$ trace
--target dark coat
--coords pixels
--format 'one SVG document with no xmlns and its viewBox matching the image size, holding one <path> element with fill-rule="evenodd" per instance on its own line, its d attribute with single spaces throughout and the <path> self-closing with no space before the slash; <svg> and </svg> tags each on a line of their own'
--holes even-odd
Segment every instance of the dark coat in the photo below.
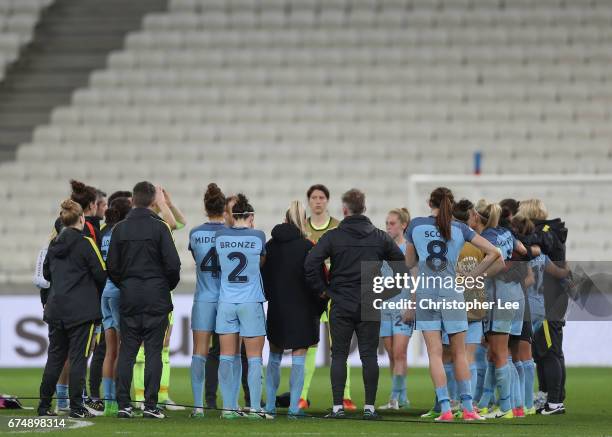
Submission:
<svg viewBox="0 0 612 437">
<path fill-rule="evenodd" d="M 371 282 L 372 275 L 379 274 L 382 261 L 399 261 L 408 273 L 404 263 L 404 255 L 392 238 L 385 232 L 375 227 L 365 215 L 352 215 L 345 218 L 338 227 L 327 232 L 322 236 L 305 261 L 305 273 L 308 284 L 319 293 L 326 292 L 332 301 L 332 306 L 336 306 L 344 312 L 352 314 L 359 310 L 362 305 L 369 310 L 373 308 L 370 301 L 375 297 L 368 286 Z M 331 258 L 330 281 L 329 287 L 318 273 L 326 258 Z M 373 311 L 373 316 L 380 317 L 380 311 Z M 362 270 L 363 266 L 367 267 L 362 276 Z M 396 271 L 396 263 L 392 268 Z M 370 263 L 361 265 L 365 262 Z"/>
<path fill-rule="evenodd" d="M 319 342 L 319 322 L 321 313 L 322 303 L 315 292 L 307 285 L 304 274 L 304 260 L 313 246 L 312 242 L 306 239 L 294 225 L 288 224 L 278 224 L 271 232 L 272 237 L 266 244 L 266 259 L 262 272 L 265 293 L 268 301 L 267 324 L 267 333 L 270 343 L 282 349 L 293 349 L 306 348 Z"/>
<path fill-rule="evenodd" d="M 180 279 L 180 260 L 169 226 L 148 208 L 134 208 L 125 219 L 115 225 L 107 256 L 109 278 L 120 288 L 120 311 L 121 315 L 146 314 L 157 315 L 168 314 L 173 308 L 170 292 L 176 287 Z"/>
<path fill-rule="evenodd" d="M 68 328 L 84 323 L 101 319 L 101 293 L 105 285 L 107 277 L 104 264 L 99 251 L 92 239 L 86 237 L 79 231 L 73 228 L 64 228 L 56 238 L 50 244 L 43 266 L 43 275 L 51 284 L 45 306 L 44 316 L 45 322 L 60 321 Z"/>
</svg>

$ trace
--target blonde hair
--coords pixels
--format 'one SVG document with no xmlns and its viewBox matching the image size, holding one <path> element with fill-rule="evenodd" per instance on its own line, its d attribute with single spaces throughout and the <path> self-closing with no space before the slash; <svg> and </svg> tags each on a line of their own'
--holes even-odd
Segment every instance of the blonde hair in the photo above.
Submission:
<svg viewBox="0 0 612 437">
<path fill-rule="evenodd" d="M 496 203 L 490 203 L 484 199 L 480 199 L 476 204 L 475 209 L 479 217 L 480 222 L 483 224 L 485 229 L 490 228 L 494 228 L 498 227 L 500 218 L 501 217 L 502 209 L 500 205 Z"/>
<path fill-rule="evenodd" d="M 404 229 L 406 229 L 408 226 L 410 222 L 411 218 L 410 214 L 407 208 L 403 207 L 399 208 L 395 208 L 389 211 L 388 214 L 394 214 L 398 216 L 399 220 L 402 225 L 405 225 Z"/>
<path fill-rule="evenodd" d="M 285 216 L 287 223 L 292 224 L 298 228 L 303 236 L 307 235 L 306 218 L 306 212 L 304 207 L 300 201 L 295 200 L 290 203 L 290 206 L 286 212 Z"/>
<path fill-rule="evenodd" d="M 544 220 L 548 217 L 548 213 L 546 208 L 543 202 L 539 199 L 529 199 L 524 201 L 520 201 L 517 215 L 521 215 L 526 217 L 531 220 Z"/>
<path fill-rule="evenodd" d="M 60 219 L 62 223 L 65 227 L 69 227 L 75 225 L 83 214 L 83 208 L 76 202 L 70 199 L 65 199 L 61 204 Z"/>
</svg>

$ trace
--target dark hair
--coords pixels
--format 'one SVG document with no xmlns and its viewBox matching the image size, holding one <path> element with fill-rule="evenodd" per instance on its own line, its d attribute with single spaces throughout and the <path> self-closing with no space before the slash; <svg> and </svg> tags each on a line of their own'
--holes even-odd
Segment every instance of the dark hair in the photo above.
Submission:
<svg viewBox="0 0 612 437">
<path fill-rule="evenodd" d="M 96 189 L 96 193 L 97 201 L 100 201 L 101 198 L 107 197 L 107 194 L 103 191 L 99 189 Z"/>
<path fill-rule="evenodd" d="M 236 195 L 236 202 L 232 209 L 232 215 L 237 216 L 241 216 L 245 218 L 254 213 L 254 208 L 250 205 L 247 197 L 244 194 L 240 193 Z"/>
<path fill-rule="evenodd" d="M 351 189 L 343 194 L 341 199 L 343 204 L 345 205 L 351 214 L 362 214 L 365 210 L 365 194 L 361 191 L 357 189 Z"/>
<path fill-rule="evenodd" d="M 507 198 L 499 202 L 501 209 L 500 226 L 510 229 L 512 225 L 511 225 L 510 221 L 512 216 L 515 216 L 518 212 L 520 202 L 515 199 Z"/>
<path fill-rule="evenodd" d="M 156 189 L 154 185 L 147 181 L 143 181 L 136 184 L 133 189 L 133 202 L 134 206 L 147 208 L 151 206 L 154 202 L 156 193 Z"/>
<path fill-rule="evenodd" d="M 73 179 L 69 181 L 72 189 L 71 199 L 80 205 L 83 210 L 88 209 L 91 203 L 95 203 L 97 199 L 97 191 L 94 187 L 88 186 L 81 182 Z"/>
<path fill-rule="evenodd" d="M 325 185 L 321 184 L 315 184 L 310 187 L 307 192 L 307 198 L 309 199 L 313 192 L 317 190 L 323 192 L 328 201 L 330 197 L 330 193 L 328 189 Z"/>
<path fill-rule="evenodd" d="M 110 204 L 108 208 L 105 213 L 105 222 L 107 226 L 113 226 L 120 221 L 123 220 L 130 211 L 132 207 L 130 199 L 126 197 L 116 197 Z"/>
<path fill-rule="evenodd" d="M 530 234 L 534 232 L 535 226 L 533 222 L 528 218 L 521 215 L 517 215 L 512 218 L 511 222 L 512 230 L 518 235 L 522 237 Z"/>
<path fill-rule="evenodd" d="M 469 211 L 474 209 L 474 204 L 470 200 L 466 199 L 461 199 L 460 201 L 454 204 L 452 213 L 454 218 L 462 222 L 467 223 L 469 219 L 470 215 Z"/>
<path fill-rule="evenodd" d="M 71 199 L 66 199 L 61 203 L 60 218 L 61 222 L 65 228 L 74 225 L 79 221 L 79 217 L 83 215 L 83 209 L 80 204 L 75 201 Z"/>
<path fill-rule="evenodd" d="M 132 192 L 130 191 L 114 191 L 108 198 L 108 203 L 110 205 L 114 199 L 121 197 L 132 198 Z"/>
<path fill-rule="evenodd" d="M 452 191 L 445 187 L 437 187 L 430 195 L 429 201 L 431 206 L 440 210 L 435 220 L 439 231 L 442 237 L 446 240 L 451 240 L 451 223 L 453 218 L 452 211 L 453 213 L 454 197 Z"/>
<path fill-rule="evenodd" d="M 204 196 L 204 203 L 206 212 L 208 216 L 222 216 L 225 209 L 226 203 L 226 199 L 223 193 L 216 183 L 209 183 Z"/>
</svg>

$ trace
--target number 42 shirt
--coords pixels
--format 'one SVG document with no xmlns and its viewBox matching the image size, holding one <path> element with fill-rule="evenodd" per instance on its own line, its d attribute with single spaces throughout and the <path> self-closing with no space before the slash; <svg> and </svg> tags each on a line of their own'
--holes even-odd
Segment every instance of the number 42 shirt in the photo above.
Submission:
<svg viewBox="0 0 612 437">
<path fill-rule="evenodd" d="M 221 282 L 219 302 L 230 303 L 240 303 L 265 302 L 260 268 L 260 257 L 265 255 L 265 234 L 261 231 L 243 227 L 234 227 L 217 230 L 215 238 L 215 246 L 221 271 Z"/>
</svg>

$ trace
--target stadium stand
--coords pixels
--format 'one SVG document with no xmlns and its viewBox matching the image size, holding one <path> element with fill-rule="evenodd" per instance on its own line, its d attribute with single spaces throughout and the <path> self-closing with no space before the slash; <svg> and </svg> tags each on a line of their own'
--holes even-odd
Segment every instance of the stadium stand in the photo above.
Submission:
<svg viewBox="0 0 612 437">
<path fill-rule="evenodd" d="M 4 78 L 4 74 L 6 66 L 17 59 L 21 47 L 31 41 L 33 34 L 34 27 L 39 18 L 41 11 L 50 4 L 54 0 L 0 0 L 0 80 Z"/>
<path fill-rule="evenodd" d="M 474 150 L 484 153 L 483 172 L 490 174 L 600 174 L 612 172 L 612 130 L 610 120 L 612 97 L 612 4 L 608 1 L 516 0 L 171 0 L 167 12 L 147 14 L 141 30 L 127 35 L 124 49 L 110 54 L 106 67 L 91 74 L 88 85 L 74 92 L 70 105 L 54 108 L 49 124 L 36 127 L 31 142 L 20 146 L 16 162 L 1 164 L 1 196 L 4 208 L 0 237 L 7 248 L 0 255 L 1 280 L 19 282 L 29 280 L 35 255 L 50 230 L 60 200 L 67 195 L 66 165 L 75 166 L 73 176 L 108 191 L 127 189 L 143 177 L 166 185 L 193 225 L 202 221 L 201 199 L 206 182 L 214 180 L 228 193 L 245 190 L 256 208 L 256 224 L 267 231 L 280 219 L 290 199 L 303 197 L 310 183 L 321 182 L 330 186 L 335 214 L 341 192 L 354 185 L 366 191 L 370 214 L 380 226 L 388 209 L 407 204 L 407 179 L 412 173 L 471 174 Z M 551 187 L 543 198 L 552 215 L 566 218 L 571 233 L 569 254 L 583 259 L 597 259 L 610 250 L 608 236 L 612 226 L 605 216 L 612 211 L 605 189 L 579 186 L 560 192 Z M 191 279 L 192 262 L 187 251 L 187 232 L 176 232 L 186 279 Z M 492 198 L 534 196 L 533 190 L 515 190 L 511 192 L 483 192 Z"/>
</svg>

